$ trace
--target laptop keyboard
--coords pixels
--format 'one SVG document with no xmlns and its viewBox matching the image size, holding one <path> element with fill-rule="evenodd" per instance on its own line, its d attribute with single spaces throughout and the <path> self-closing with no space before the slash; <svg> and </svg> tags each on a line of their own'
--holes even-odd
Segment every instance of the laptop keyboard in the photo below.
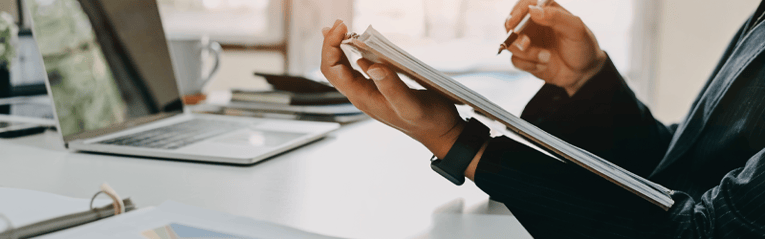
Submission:
<svg viewBox="0 0 765 239">
<path fill-rule="evenodd" d="M 127 146 L 162 149 L 176 149 L 198 142 L 246 127 L 249 123 L 243 123 L 227 121 L 196 119 L 181 123 L 162 127 L 99 142 L 97 143 L 101 144 Z"/>
</svg>

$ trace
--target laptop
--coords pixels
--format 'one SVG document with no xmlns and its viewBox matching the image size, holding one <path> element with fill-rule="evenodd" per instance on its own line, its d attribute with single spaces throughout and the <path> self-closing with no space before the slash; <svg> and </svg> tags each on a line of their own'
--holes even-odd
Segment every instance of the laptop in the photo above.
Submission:
<svg viewBox="0 0 765 239">
<path fill-rule="evenodd" d="M 156 2 L 144 0 L 25 0 L 33 22 L 33 32 L 47 73 L 46 86 L 53 102 L 58 129 L 67 148 L 76 151 L 236 164 L 251 164 L 322 138 L 340 126 L 336 123 L 250 118 L 230 116 L 196 114 L 185 112 L 180 96 Z"/>
</svg>

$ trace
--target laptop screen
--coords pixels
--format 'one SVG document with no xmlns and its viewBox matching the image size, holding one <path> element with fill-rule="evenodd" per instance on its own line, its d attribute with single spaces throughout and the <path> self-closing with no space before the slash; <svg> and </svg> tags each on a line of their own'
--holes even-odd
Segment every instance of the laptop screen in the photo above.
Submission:
<svg viewBox="0 0 765 239">
<path fill-rule="evenodd" d="M 33 22 L 33 31 L 43 59 L 61 133 L 66 141 L 77 135 L 87 134 L 93 136 L 125 127 L 148 122 L 152 119 L 183 111 L 156 2 L 143 0 L 26 0 Z"/>
</svg>

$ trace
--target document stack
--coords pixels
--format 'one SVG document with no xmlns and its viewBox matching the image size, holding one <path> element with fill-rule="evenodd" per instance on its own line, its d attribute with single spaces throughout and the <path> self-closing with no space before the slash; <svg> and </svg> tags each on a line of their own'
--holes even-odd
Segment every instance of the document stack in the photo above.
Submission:
<svg viewBox="0 0 765 239">
<path fill-rule="evenodd" d="M 228 115 L 270 118 L 349 123 L 368 118 L 365 114 L 352 105 L 344 95 L 337 91 L 334 87 L 301 77 L 255 73 L 256 75 L 265 77 L 268 83 L 272 85 L 273 90 L 261 91 L 232 90 L 230 102 L 218 104 L 221 108 L 220 113 Z"/>
</svg>

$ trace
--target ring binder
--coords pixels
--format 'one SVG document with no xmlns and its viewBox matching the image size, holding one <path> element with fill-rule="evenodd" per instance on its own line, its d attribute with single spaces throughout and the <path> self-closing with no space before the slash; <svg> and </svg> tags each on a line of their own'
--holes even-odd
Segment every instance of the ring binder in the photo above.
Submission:
<svg viewBox="0 0 765 239">
<path fill-rule="evenodd" d="M 7 218 L 4 214 L 0 213 L 0 219 L 4 219 L 2 220 L 5 221 L 7 225 L 7 227 L 6 231 L 9 231 L 10 233 L 9 238 L 12 239 L 18 239 L 18 237 L 15 237 L 13 224 L 12 223 L 9 218 Z"/>
<path fill-rule="evenodd" d="M 3 218 L 9 226 L 6 230 L 0 233 L 0 239 L 21 239 L 33 237 L 65 229 L 85 224 L 115 215 L 117 215 L 137 209 L 130 198 L 120 199 L 117 193 L 108 184 L 104 183 L 101 188 L 91 199 L 88 211 L 81 212 L 49 219 L 28 225 L 19 227 L 13 227 L 10 220 L 0 213 L 0 218 Z M 93 203 L 96 197 L 102 193 L 107 195 L 113 200 L 112 204 L 101 207 L 93 208 Z"/>
<path fill-rule="evenodd" d="M 99 194 L 103 193 L 107 195 L 113 200 L 114 214 L 115 215 L 117 215 L 125 212 L 124 204 L 120 199 L 120 198 L 117 194 L 107 183 L 103 183 L 101 186 L 101 191 L 97 192 L 91 199 L 89 208 L 93 211 L 93 203 L 96 198 Z"/>
</svg>

